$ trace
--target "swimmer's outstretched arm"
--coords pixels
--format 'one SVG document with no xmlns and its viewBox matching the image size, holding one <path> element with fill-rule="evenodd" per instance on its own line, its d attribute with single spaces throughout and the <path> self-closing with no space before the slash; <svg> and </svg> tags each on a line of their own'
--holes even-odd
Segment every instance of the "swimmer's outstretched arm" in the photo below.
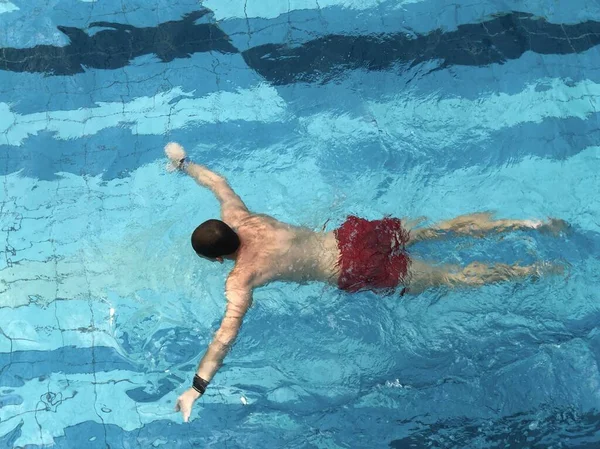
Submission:
<svg viewBox="0 0 600 449">
<path fill-rule="evenodd" d="M 193 387 L 184 392 L 177 400 L 175 411 L 180 411 L 185 422 L 189 419 L 194 402 L 203 395 L 203 391 L 221 366 L 226 355 L 237 336 L 245 314 L 252 302 L 252 289 L 249 283 L 242 281 L 234 276 L 230 276 L 226 285 L 227 308 L 220 326 L 199 365 L 194 378 Z"/>
<path fill-rule="evenodd" d="M 221 205 L 224 214 L 226 210 L 239 210 L 247 212 L 247 208 L 239 196 L 232 189 L 225 178 L 203 166 L 189 161 L 182 146 L 176 143 L 172 142 L 165 146 L 165 152 L 170 160 L 173 168 L 181 170 L 185 172 L 197 181 L 197 183 L 210 189 L 215 195 L 221 204 Z"/>
</svg>

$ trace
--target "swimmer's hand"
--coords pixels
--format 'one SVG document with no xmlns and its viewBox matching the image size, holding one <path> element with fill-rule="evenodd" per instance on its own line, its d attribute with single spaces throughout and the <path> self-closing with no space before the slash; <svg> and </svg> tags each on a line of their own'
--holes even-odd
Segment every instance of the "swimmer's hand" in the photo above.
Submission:
<svg viewBox="0 0 600 449">
<path fill-rule="evenodd" d="M 202 395 L 193 388 L 190 388 L 178 397 L 175 407 L 175 412 L 180 411 L 182 415 L 184 422 L 188 422 L 192 409 L 194 402 Z"/>
<path fill-rule="evenodd" d="M 186 153 L 183 147 L 179 144 L 175 142 L 171 142 L 166 145 L 164 149 L 166 154 L 170 161 L 170 162 L 167 166 L 167 170 L 171 172 L 180 169 L 184 168 L 184 163 L 186 159 Z"/>
</svg>

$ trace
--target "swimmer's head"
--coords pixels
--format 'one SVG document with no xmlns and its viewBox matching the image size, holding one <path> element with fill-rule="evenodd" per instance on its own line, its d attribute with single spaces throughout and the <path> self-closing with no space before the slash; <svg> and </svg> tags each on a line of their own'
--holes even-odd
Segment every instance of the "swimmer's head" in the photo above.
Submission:
<svg viewBox="0 0 600 449">
<path fill-rule="evenodd" d="M 192 234 L 191 239 L 192 247 L 199 256 L 209 260 L 222 262 L 224 257 L 230 257 L 234 255 L 240 246 L 240 241 L 238 235 L 225 223 L 219 220 L 211 219 L 206 221 L 197 227 Z"/>
</svg>

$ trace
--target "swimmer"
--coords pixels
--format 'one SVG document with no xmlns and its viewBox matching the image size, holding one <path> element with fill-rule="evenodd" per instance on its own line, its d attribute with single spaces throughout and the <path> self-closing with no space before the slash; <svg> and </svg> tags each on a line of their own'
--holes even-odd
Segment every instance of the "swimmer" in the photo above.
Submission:
<svg viewBox="0 0 600 449">
<path fill-rule="evenodd" d="M 567 228 L 566 221 L 552 219 L 546 222 L 527 220 L 494 220 L 489 213 L 481 213 L 462 216 L 425 228 L 416 227 L 419 223 L 392 218 L 370 221 L 350 215 L 338 230 L 330 232 L 315 232 L 307 228 L 292 226 L 269 216 L 251 212 L 223 177 L 188 159 L 183 148 L 178 143 L 168 143 L 165 148 L 172 169 L 183 171 L 214 193 L 221 205 L 221 219 L 208 220 L 198 226 L 191 235 L 191 244 L 197 255 L 210 262 L 235 261 L 234 266 L 226 281 L 225 292 L 227 303 L 223 319 L 199 365 L 190 388 L 177 399 L 175 410 L 181 412 L 184 422 L 189 420 L 193 404 L 205 391 L 237 336 L 244 317 L 252 302 L 252 290 L 273 281 L 290 281 L 295 282 L 320 281 L 332 284 L 348 292 L 368 290 L 417 294 L 428 288 L 445 286 L 450 287 L 477 286 L 519 278 L 534 277 L 553 270 L 553 266 L 534 265 L 528 266 L 474 263 L 467 266 L 436 266 L 408 255 L 407 249 L 416 242 L 443 238 L 450 235 L 482 237 L 487 234 L 531 229 L 558 233 Z"/>
</svg>

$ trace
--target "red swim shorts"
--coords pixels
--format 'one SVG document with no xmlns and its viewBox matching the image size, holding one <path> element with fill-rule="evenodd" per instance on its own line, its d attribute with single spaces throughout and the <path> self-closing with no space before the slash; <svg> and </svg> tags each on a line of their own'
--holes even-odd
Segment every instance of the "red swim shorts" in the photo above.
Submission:
<svg viewBox="0 0 600 449">
<path fill-rule="evenodd" d="M 337 240 L 340 253 L 340 258 L 339 262 L 340 272 L 338 283 L 340 289 L 350 292 L 386 289 L 391 292 L 405 280 L 410 262 L 405 246 L 409 239 L 409 232 L 403 228 L 401 220 L 396 218 L 385 218 L 381 220 L 370 221 L 350 215 L 343 225 L 334 232 Z"/>
</svg>

